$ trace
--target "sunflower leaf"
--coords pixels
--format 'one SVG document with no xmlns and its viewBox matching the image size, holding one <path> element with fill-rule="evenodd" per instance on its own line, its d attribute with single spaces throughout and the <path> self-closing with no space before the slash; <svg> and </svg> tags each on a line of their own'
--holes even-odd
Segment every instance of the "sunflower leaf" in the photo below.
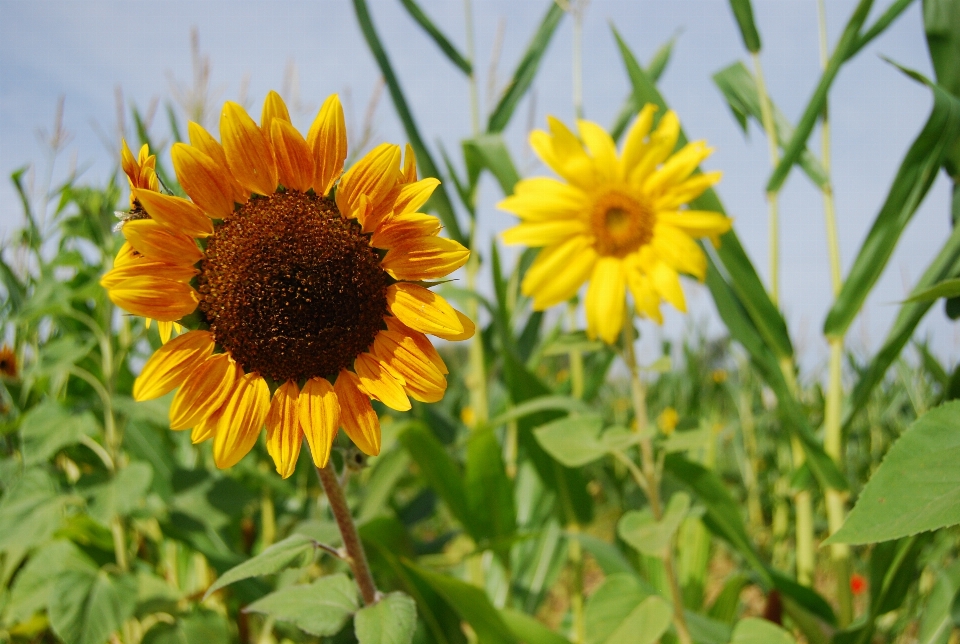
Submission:
<svg viewBox="0 0 960 644">
<path fill-rule="evenodd" d="M 313 539 L 301 534 L 294 534 L 289 537 L 270 546 L 259 554 L 232 568 L 220 576 L 207 590 L 204 596 L 205 599 L 221 588 L 240 580 L 256 576 L 261 576 L 275 573 L 304 561 L 307 556 L 312 556 L 316 549 L 316 544 Z"/>
</svg>

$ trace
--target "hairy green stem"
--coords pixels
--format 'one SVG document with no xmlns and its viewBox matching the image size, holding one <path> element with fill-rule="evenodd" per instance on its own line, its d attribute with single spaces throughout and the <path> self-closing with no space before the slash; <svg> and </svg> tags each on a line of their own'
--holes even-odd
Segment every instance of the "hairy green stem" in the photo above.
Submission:
<svg viewBox="0 0 960 644">
<path fill-rule="evenodd" d="M 354 574 L 355 579 L 365 605 L 373 605 L 377 600 L 378 594 L 361 541 L 354 522 L 341 485 L 338 479 L 331 460 L 325 468 L 315 468 L 322 486 L 325 492 L 333 514 L 341 534 L 348 561 Z"/>
</svg>

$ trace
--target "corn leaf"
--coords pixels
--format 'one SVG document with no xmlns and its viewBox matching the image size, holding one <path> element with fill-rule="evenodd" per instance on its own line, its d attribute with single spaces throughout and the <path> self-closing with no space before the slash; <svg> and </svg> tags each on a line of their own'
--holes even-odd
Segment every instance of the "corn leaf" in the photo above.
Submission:
<svg viewBox="0 0 960 644">
<path fill-rule="evenodd" d="M 465 58 L 442 32 L 430 19 L 418 4 L 413 0 L 401 0 L 402 4 L 411 16 L 420 26 L 430 36 L 451 62 L 467 75 L 471 75 L 473 72 L 471 63 Z"/>
</svg>

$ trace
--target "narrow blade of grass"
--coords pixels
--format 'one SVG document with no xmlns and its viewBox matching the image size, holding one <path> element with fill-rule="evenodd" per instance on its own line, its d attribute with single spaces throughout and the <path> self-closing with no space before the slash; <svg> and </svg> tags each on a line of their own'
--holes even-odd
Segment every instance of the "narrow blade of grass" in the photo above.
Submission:
<svg viewBox="0 0 960 644">
<path fill-rule="evenodd" d="M 752 53 L 759 52 L 762 46 L 760 37 L 755 24 L 752 8 L 750 0 L 730 0 L 730 4 L 739 28 L 745 47 Z"/>
<path fill-rule="evenodd" d="M 472 65 L 456 48 L 442 32 L 430 19 L 417 3 L 413 0 L 401 0 L 402 4 L 411 16 L 435 42 L 452 63 L 467 75 L 472 74 Z"/>
</svg>

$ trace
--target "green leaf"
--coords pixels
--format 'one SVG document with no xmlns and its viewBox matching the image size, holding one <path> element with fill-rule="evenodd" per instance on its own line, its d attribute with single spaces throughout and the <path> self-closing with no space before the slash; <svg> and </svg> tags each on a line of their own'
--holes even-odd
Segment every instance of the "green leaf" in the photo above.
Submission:
<svg viewBox="0 0 960 644">
<path fill-rule="evenodd" d="M 466 162 L 470 186 L 475 189 L 478 178 L 483 169 L 487 169 L 491 172 L 498 182 L 504 195 L 511 195 L 520 177 L 502 137 L 498 132 L 494 134 L 483 134 L 471 139 L 463 141 L 464 154 Z"/>
<path fill-rule="evenodd" d="M 751 117 L 762 126 L 762 118 L 760 101 L 755 79 L 742 62 L 737 62 L 714 74 L 713 80 L 723 94 L 727 102 L 745 133 L 747 132 L 747 118 Z M 817 158 L 804 146 L 797 162 L 814 184 L 822 188 L 829 184 L 829 177 Z M 777 142 L 781 149 L 793 135 L 793 127 L 777 106 L 771 102 Z"/>
<path fill-rule="evenodd" d="M 365 607 L 357 612 L 355 619 L 355 631 L 359 644 L 408 644 L 412 641 L 417 622 L 415 601 L 407 595 L 400 592 L 395 592 L 386 595 L 374 605 Z"/>
<path fill-rule="evenodd" d="M 102 644 L 121 628 L 124 622 L 133 615 L 137 596 L 137 583 L 134 576 L 127 574 L 114 576 L 92 567 L 84 570 L 68 570 L 59 576 L 55 584 L 48 611 L 52 629 L 67 644 Z"/>
<path fill-rule="evenodd" d="M 529 88 L 536 74 L 539 64 L 564 13 L 558 4 L 550 0 L 549 8 L 505 90 L 503 95 L 488 120 L 487 131 L 491 133 L 500 132 L 505 129 L 520 100 Z"/>
<path fill-rule="evenodd" d="M 671 606 L 660 597 L 645 592 L 633 575 L 615 574 L 607 577 L 602 584 L 587 600 L 584 612 L 586 644 L 616 644 L 627 641 L 648 644 L 658 641 L 670 625 L 672 614 Z"/>
<path fill-rule="evenodd" d="M 955 596 L 960 588 L 960 564 L 955 560 L 952 565 L 938 573 L 934 586 L 930 593 L 919 621 L 920 625 L 917 640 L 918 644 L 948 644 L 948 639 L 954 624 L 951 615 L 951 605 Z"/>
<path fill-rule="evenodd" d="M 544 395 L 519 403 L 506 412 L 492 419 L 489 424 L 493 427 L 501 426 L 509 422 L 522 419 L 528 416 L 546 411 L 588 412 L 590 408 L 581 400 L 567 396 Z"/>
<path fill-rule="evenodd" d="M 955 97 L 960 98 L 960 31 L 957 27 L 960 22 L 960 5 L 954 0 L 926 0 L 923 4 L 924 23 L 927 42 L 935 73 L 936 83 Z M 956 141 L 952 149 L 948 154 L 944 164 L 947 171 L 956 181 L 960 178 L 960 141 Z"/>
<path fill-rule="evenodd" d="M 389 59 L 373 24 L 366 0 L 353 0 L 354 9 L 363 35 L 375 59 L 387 85 L 392 101 L 416 155 L 418 167 L 423 177 L 434 177 L 442 180 L 439 170 L 421 136 Z M 442 182 L 428 202 L 436 211 L 443 223 L 449 237 L 463 244 L 468 243 L 460 228 L 453 205 L 448 196 L 445 186 Z"/>
<path fill-rule="evenodd" d="M 864 544 L 889 540 L 960 523 L 960 446 L 960 401 L 953 401 L 931 410 L 913 422 L 890 449 L 883 461 L 864 488 L 854 508 L 843 525 L 826 543 Z"/>
<path fill-rule="evenodd" d="M 284 587 L 269 594 L 246 607 L 246 611 L 267 614 L 280 621 L 289 622 L 304 632 L 316 636 L 331 636 L 339 632 L 347 621 L 360 607 L 356 583 L 342 573 L 321 577 L 309 585 L 296 585 Z"/>
<path fill-rule="evenodd" d="M 632 92 L 622 106 L 609 131 L 612 138 L 618 142 L 629 124 L 638 114 L 642 106 Z M 646 73 L 653 83 L 658 82 L 671 58 L 673 47 L 676 41 L 675 35 L 658 48 L 648 65 L 646 69 Z"/>
<path fill-rule="evenodd" d="M 670 499 L 661 519 L 657 521 L 649 508 L 638 511 L 630 511 L 624 514 L 618 523 L 617 532 L 621 539 L 638 551 L 649 556 L 661 557 L 666 554 L 674 535 L 689 511 L 691 501 L 689 495 L 678 491 Z"/>
<path fill-rule="evenodd" d="M 947 151 L 960 132 L 960 101 L 914 72 L 901 68 L 907 74 L 931 88 L 934 96 L 934 107 L 923 129 L 906 154 L 883 205 L 859 252 L 838 296 L 825 321 L 824 332 L 827 336 L 842 337 L 855 317 L 885 267 L 901 235 L 935 179 Z"/>
<path fill-rule="evenodd" d="M 78 547 L 69 541 L 60 539 L 53 541 L 37 550 L 18 573 L 11 588 L 9 602 L 3 610 L 5 623 L 17 623 L 27 620 L 35 613 L 46 609 L 50 601 L 57 578 L 66 570 L 86 570 L 93 567 L 93 563 Z"/>
<path fill-rule="evenodd" d="M 607 448 L 599 441 L 599 435 L 602 428 L 603 420 L 599 415 L 570 416 L 550 422 L 535 429 L 534 434 L 540 445 L 554 458 L 567 467 L 581 467 L 607 454 Z"/>
<path fill-rule="evenodd" d="M 142 644 L 194 644 L 198 643 L 209 644 L 228 644 L 233 641 L 226 620 L 216 612 L 203 610 L 199 610 L 195 612 L 178 618 L 175 624 L 160 623 L 145 634 Z"/>
<path fill-rule="evenodd" d="M 494 644 L 519 644 L 519 640 L 507 626 L 500 615 L 490 602 L 484 590 L 455 578 L 432 571 L 407 561 L 403 561 L 404 567 L 426 583 L 449 604 L 464 621 L 468 622 L 475 632 L 479 641 Z"/>
<path fill-rule="evenodd" d="M 90 488 L 87 492 L 91 500 L 89 510 L 90 516 L 107 526 L 115 516 L 128 516 L 141 506 L 150 487 L 153 476 L 153 470 L 146 462 L 134 461 L 124 468 L 118 471 L 110 481 Z"/>
<path fill-rule="evenodd" d="M 846 25 L 815 90 L 809 101 L 793 135 L 785 147 L 783 155 L 765 187 L 767 192 L 778 192 L 791 169 L 797 161 L 816 123 L 823 111 L 830 87 L 838 72 L 857 42 L 860 30 L 869 13 L 873 0 L 860 0 Z"/>
<path fill-rule="evenodd" d="M 516 531 L 516 513 L 513 484 L 507 475 L 502 455 L 503 451 L 493 429 L 489 427 L 475 429 L 468 439 L 464 480 L 467 503 L 479 536 L 486 540 L 480 544 L 485 547 L 490 547 L 498 554 L 505 565 L 509 565 L 511 540 Z"/>
<path fill-rule="evenodd" d="M 742 573 L 734 573 L 727 578 L 722 589 L 711 605 L 708 612 L 709 617 L 727 624 L 733 624 L 739 612 L 741 591 L 751 583 L 749 577 Z"/>
<path fill-rule="evenodd" d="M 897 0 L 888 6 L 887 10 L 866 30 L 858 37 L 855 44 L 850 49 L 847 55 L 847 59 L 851 58 L 855 55 L 865 46 L 884 31 L 897 18 L 912 4 L 914 0 Z"/>
<path fill-rule="evenodd" d="M 472 74 L 472 65 L 455 47 L 429 18 L 414 0 L 400 0 L 411 16 L 427 33 L 453 64 L 459 68 L 468 76 Z"/>
<path fill-rule="evenodd" d="M 736 624 L 730 644 L 796 644 L 794 637 L 787 631 L 768 620 L 757 618 L 746 618 Z"/>
<path fill-rule="evenodd" d="M 761 47 L 761 40 L 755 25 L 752 8 L 750 0 L 730 0 L 730 4 L 738 25 L 745 47 L 752 53 L 756 53 L 760 51 Z"/>
<path fill-rule="evenodd" d="M 274 544 L 265 549 L 259 554 L 232 568 L 220 576 L 208 589 L 204 595 L 205 599 L 221 588 L 240 580 L 252 577 L 273 574 L 292 566 L 301 567 L 305 564 L 308 558 L 313 556 L 317 544 L 310 538 L 301 534 L 294 534 Z"/>
<path fill-rule="evenodd" d="M 63 448 L 78 443 L 83 436 L 91 436 L 97 433 L 98 427 L 96 420 L 90 412 L 71 412 L 55 401 L 47 400 L 30 409 L 20 420 L 21 444 L 25 467 L 44 462 Z"/>
<path fill-rule="evenodd" d="M 924 289 L 909 297 L 905 302 L 921 302 L 934 301 L 941 298 L 948 298 L 960 296 L 960 278 L 952 278 L 940 282 L 931 287 Z"/>
<path fill-rule="evenodd" d="M 553 631 L 533 617 L 516 609 L 504 608 L 499 610 L 499 614 L 510 630 L 525 644 L 570 644 L 570 641 L 561 635 Z"/>
<path fill-rule="evenodd" d="M 3 565 L 3 581 L 7 580 L 31 546 L 45 542 L 60 526 L 63 520 L 63 509 L 68 497 L 59 495 L 52 479 L 43 469 L 31 468 L 26 470 L 14 486 L 9 489 L 0 500 L 0 552 L 7 552 Z"/>
<path fill-rule="evenodd" d="M 662 442 L 662 447 L 666 453 L 685 451 L 692 449 L 698 449 L 704 447 L 715 437 L 712 428 L 708 427 L 701 428 L 674 432 Z"/>
</svg>

